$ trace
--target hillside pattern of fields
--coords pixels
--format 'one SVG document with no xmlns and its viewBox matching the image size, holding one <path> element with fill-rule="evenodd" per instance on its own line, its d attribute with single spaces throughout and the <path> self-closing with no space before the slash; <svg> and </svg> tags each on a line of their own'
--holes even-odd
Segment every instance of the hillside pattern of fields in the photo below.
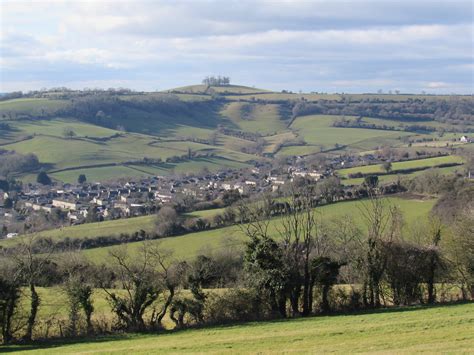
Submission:
<svg viewBox="0 0 474 355">
<path fill-rule="evenodd" d="M 369 152 L 384 146 L 398 147 L 405 146 L 407 137 L 433 137 L 429 134 L 379 129 L 335 127 L 334 123 L 344 117 L 333 115 L 310 115 L 293 117 L 288 102 L 324 100 L 328 101 L 378 99 L 393 102 L 405 102 L 419 98 L 412 95 L 360 95 L 335 95 L 274 93 L 265 90 L 233 85 L 208 88 L 202 84 L 167 91 L 173 94 L 157 93 L 146 93 L 138 95 L 121 96 L 122 107 L 106 116 L 104 120 L 93 119 L 87 116 L 80 119 L 65 115 L 51 116 L 51 112 L 63 112 L 73 100 L 60 98 L 52 94 L 47 98 L 25 98 L 0 101 L 0 121 L 9 125 L 9 130 L 0 129 L 0 148 L 21 153 L 33 153 L 37 155 L 44 168 L 55 179 L 66 182 L 75 182 L 80 174 L 85 174 L 89 181 L 101 181 L 113 178 L 172 174 L 177 173 L 196 173 L 206 169 L 214 171 L 226 168 L 241 168 L 250 165 L 253 160 L 262 159 L 262 154 L 281 156 L 306 155 L 333 151 L 338 154 L 349 152 Z M 375 118 L 363 118 L 362 123 L 399 127 L 400 121 Z M 173 101 L 178 109 L 173 110 L 168 106 L 145 106 L 146 100 Z M 174 163 L 165 163 L 167 158 L 184 156 L 190 151 L 194 153 L 192 158 Z M 447 129 L 447 124 L 436 121 L 423 121 L 424 125 L 437 129 Z M 16 176 L 27 182 L 35 180 L 35 172 Z M 145 158 L 163 160 L 160 164 L 139 164 Z M 72 130 L 76 136 L 68 138 L 63 135 L 66 128 Z M 224 101 L 212 100 L 212 94 L 220 94 Z M 449 97 L 427 97 L 431 100 L 449 100 Z M 418 123 L 405 120 L 403 124 Z M 458 134 L 450 138 L 460 138 Z"/>
</svg>

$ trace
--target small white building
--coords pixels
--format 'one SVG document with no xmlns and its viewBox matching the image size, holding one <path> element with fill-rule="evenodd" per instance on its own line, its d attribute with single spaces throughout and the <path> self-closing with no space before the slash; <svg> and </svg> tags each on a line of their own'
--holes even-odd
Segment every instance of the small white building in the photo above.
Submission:
<svg viewBox="0 0 474 355">
<path fill-rule="evenodd" d="M 6 237 L 7 239 L 11 239 L 11 238 L 19 236 L 18 235 L 18 233 L 8 233 Z"/>
<path fill-rule="evenodd" d="M 470 141 L 470 140 L 467 136 L 463 135 L 460 139 L 460 142 L 463 143 L 469 143 Z"/>
</svg>

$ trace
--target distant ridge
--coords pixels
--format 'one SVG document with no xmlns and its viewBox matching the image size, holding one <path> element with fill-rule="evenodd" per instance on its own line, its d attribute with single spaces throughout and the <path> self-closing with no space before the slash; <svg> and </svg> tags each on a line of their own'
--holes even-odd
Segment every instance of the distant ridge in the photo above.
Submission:
<svg viewBox="0 0 474 355">
<path fill-rule="evenodd" d="M 198 85 L 191 85 L 167 90 L 164 92 L 174 93 L 197 94 L 209 94 L 214 92 L 216 93 L 237 94 L 253 94 L 266 93 L 270 93 L 273 91 L 268 90 L 250 87 L 246 86 L 235 85 L 209 86 L 200 84 Z"/>
</svg>

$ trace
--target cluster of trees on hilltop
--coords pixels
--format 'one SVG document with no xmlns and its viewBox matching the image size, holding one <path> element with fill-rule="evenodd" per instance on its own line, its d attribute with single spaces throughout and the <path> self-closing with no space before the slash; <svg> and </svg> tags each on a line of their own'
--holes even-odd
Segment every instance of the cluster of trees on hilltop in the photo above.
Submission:
<svg viewBox="0 0 474 355">
<path fill-rule="evenodd" d="M 216 76 L 218 77 L 212 76 L 207 76 L 207 77 L 203 79 L 202 83 L 205 85 L 210 86 L 226 86 L 230 85 L 230 77 L 222 76 Z"/>
<path fill-rule="evenodd" d="M 381 118 L 404 121 L 429 121 L 433 120 L 458 125 L 464 124 L 469 125 L 474 124 L 474 100 L 465 98 L 455 98 L 447 100 L 437 99 L 415 99 L 404 102 L 398 102 L 375 99 L 366 99 L 360 102 L 319 100 L 320 101 L 310 103 L 305 101 L 299 102 L 294 106 L 292 112 L 293 118 L 299 116 L 313 114 L 318 114 L 358 116 Z"/>
</svg>

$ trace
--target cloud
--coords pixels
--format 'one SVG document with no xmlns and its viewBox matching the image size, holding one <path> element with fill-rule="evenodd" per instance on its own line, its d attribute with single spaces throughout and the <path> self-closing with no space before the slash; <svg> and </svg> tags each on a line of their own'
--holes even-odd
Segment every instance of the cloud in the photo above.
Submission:
<svg viewBox="0 0 474 355">
<path fill-rule="evenodd" d="M 63 82 L 76 87 L 86 82 L 103 83 L 110 86 L 114 79 L 137 89 L 152 89 L 191 83 L 208 74 L 226 74 L 239 82 L 276 89 L 367 91 L 379 86 L 388 88 L 395 86 L 409 90 L 455 90 L 472 93 L 473 27 L 469 1 L 379 1 L 359 0 L 356 7 L 352 1 L 273 1 L 269 0 L 241 1 L 107 1 L 44 1 L 26 2 L 10 0 L 2 3 L 1 21 L 1 90 L 14 87 L 34 89 L 33 83 L 42 82 L 54 84 Z M 430 87 L 429 83 L 448 84 Z"/>
</svg>

